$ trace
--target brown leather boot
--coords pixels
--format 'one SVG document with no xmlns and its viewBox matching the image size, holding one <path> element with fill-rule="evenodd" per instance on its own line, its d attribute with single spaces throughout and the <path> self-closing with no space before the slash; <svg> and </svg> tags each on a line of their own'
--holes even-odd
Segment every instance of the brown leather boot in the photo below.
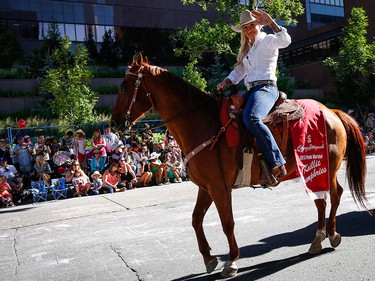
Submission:
<svg viewBox="0 0 375 281">
<path fill-rule="evenodd" d="M 276 186 L 278 183 L 277 179 L 275 177 L 271 171 L 268 165 L 262 155 L 260 153 L 259 158 L 261 169 L 261 176 L 259 184 L 261 185 L 272 186 Z"/>
</svg>

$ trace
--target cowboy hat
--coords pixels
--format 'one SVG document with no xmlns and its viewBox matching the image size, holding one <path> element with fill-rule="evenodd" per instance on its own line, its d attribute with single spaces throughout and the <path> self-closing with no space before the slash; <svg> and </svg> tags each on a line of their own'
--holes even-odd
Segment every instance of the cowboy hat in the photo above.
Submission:
<svg viewBox="0 0 375 281">
<path fill-rule="evenodd" d="M 85 136 L 85 133 L 81 130 L 83 129 L 79 129 L 74 133 L 77 134 L 83 134 L 81 135 Z"/>
<path fill-rule="evenodd" d="M 155 159 L 159 157 L 161 155 L 158 153 L 155 152 L 151 153 L 151 154 L 149 158 L 149 160 Z"/>
<path fill-rule="evenodd" d="M 257 21 L 257 19 L 253 17 L 250 11 L 249 10 L 245 10 L 241 12 L 240 17 L 240 25 L 231 26 L 232 30 L 239 33 L 240 32 L 243 25 L 256 21 Z"/>
<path fill-rule="evenodd" d="M 123 142 L 122 141 L 118 141 L 118 142 L 112 144 L 111 146 L 111 150 L 113 151 L 117 148 L 119 147 L 124 148 Z"/>
<path fill-rule="evenodd" d="M 92 175 L 91 176 L 92 178 L 97 175 L 98 175 L 100 179 L 101 175 L 99 172 L 100 171 L 94 171 Z"/>
</svg>

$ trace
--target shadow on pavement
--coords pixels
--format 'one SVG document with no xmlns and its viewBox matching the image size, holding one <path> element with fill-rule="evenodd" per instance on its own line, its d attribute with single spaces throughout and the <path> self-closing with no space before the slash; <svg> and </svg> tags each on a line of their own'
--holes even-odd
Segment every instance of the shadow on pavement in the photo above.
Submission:
<svg viewBox="0 0 375 281">
<path fill-rule="evenodd" d="M 316 229 L 316 223 L 312 224 L 296 231 L 274 235 L 261 240 L 259 244 L 245 246 L 240 249 L 241 254 L 239 258 L 249 258 L 259 256 L 278 248 L 306 245 L 306 253 L 284 259 L 267 262 L 253 265 L 248 267 L 240 268 L 236 277 L 230 278 L 232 280 L 255 280 L 266 277 L 286 268 L 316 257 L 307 253 L 310 243 L 314 240 Z M 337 231 L 344 237 L 350 237 L 370 235 L 375 235 L 375 216 L 371 216 L 365 211 L 360 212 L 358 211 L 344 214 L 337 216 Z M 200 274 L 193 274 L 173 280 L 175 281 L 196 280 L 214 280 L 223 279 L 220 275 L 221 268 L 217 268 L 217 270 L 214 274 L 208 275 L 204 273 Z M 334 248 L 324 248 L 320 255 L 333 252 Z M 220 261 L 225 261 L 229 255 L 219 255 Z"/>
</svg>

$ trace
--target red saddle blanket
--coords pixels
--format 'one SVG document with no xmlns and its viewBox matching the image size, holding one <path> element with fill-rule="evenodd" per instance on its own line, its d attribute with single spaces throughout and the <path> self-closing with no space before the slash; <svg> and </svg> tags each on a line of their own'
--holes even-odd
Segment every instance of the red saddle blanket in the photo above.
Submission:
<svg viewBox="0 0 375 281">
<path fill-rule="evenodd" d="M 288 180 L 296 177 L 301 176 L 303 182 L 307 193 L 312 200 L 325 198 L 328 196 L 330 187 L 329 180 L 329 170 L 328 147 L 325 122 L 324 116 L 317 102 L 313 100 L 295 100 L 305 110 L 305 114 L 303 118 L 290 122 L 290 129 L 294 150 L 297 166 L 296 174 L 288 176 Z"/>
</svg>

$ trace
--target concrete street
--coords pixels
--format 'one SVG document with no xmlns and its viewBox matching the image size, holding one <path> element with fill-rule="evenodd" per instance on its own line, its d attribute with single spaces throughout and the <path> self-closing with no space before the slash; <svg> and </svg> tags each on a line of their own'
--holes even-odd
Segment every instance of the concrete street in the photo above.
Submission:
<svg viewBox="0 0 375 281">
<path fill-rule="evenodd" d="M 211 207 L 205 219 L 205 230 L 213 253 L 221 259 L 218 268 L 210 275 L 205 274 L 205 268 L 198 249 L 194 231 L 191 225 L 191 216 L 195 203 L 197 187 L 190 182 L 159 187 L 151 187 L 118 193 L 69 199 L 20 206 L 0 210 L 0 280 L 65 280 L 127 280 L 220 280 L 220 272 L 228 254 L 228 246 L 215 207 Z M 373 260 L 375 249 L 375 218 L 358 209 L 351 197 L 344 179 L 345 171 L 341 168 L 339 178 L 345 189 L 337 217 L 338 232 L 343 236 L 341 245 L 335 249 L 331 248 L 327 238 L 323 243 L 323 253 L 317 256 L 308 256 L 307 251 L 315 235 L 317 215 L 315 204 L 308 198 L 300 182 L 286 182 L 271 190 L 244 188 L 233 192 L 236 238 L 242 253 L 237 264 L 240 270 L 235 280 L 375 280 L 375 266 Z M 375 156 L 369 155 L 368 159 L 367 194 L 373 210 L 375 205 Z"/>
</svg>

